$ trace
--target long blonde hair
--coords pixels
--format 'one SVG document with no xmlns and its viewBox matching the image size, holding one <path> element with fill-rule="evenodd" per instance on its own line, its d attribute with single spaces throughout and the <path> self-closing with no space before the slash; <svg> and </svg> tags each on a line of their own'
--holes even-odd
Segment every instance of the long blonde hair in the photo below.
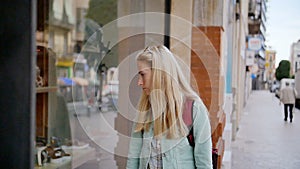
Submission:
<svg viewBox="0 0 300 169">
<path fill-rule="evenodd" d="M 141 96 L 138 107 L 138 121 L 135 130 L 136 132 L 144 130 L 148 131 L 153 120 L 154 137 L 159 137 L 166 133 L 167 138 L 178 138 L 187 135 L 188 131 L 186 126 L 182 118 L 183 106 L 185 99 L 200 100 L 199 96 L 193 90 L 184 75 L 176 59 L 170 51 L 165 46 L 159 45 L 161 46 L 152 46 L 148 47 L 136 57 L 138 62 L 144 62 L 151 67 L 152 75 L 152 88 L 149 96 L 144 91 Z"/>
</svg>

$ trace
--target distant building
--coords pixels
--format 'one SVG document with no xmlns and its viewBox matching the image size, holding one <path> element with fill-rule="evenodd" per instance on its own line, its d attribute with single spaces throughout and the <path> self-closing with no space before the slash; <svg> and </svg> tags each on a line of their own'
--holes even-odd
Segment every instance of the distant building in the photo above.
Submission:
<svg viewBox="0 0 300 169">
<path fill-rule="evenodd" d="M 297 40 L 299 41 L 293 43 L 291 46 L 290 52 L 291 56 L 290 54 L 291 69 L 290 72 L 291 70 L 291 75 L 294 75 L 300 68 L 300 40 Z"/>
<path fill-rule="evenodd" d="M 276 60 L 276 51 L 274 50 L 266 50 L 265 55 L 265 76 L 267 81 L 270 82 L 274 82 L 272 81 L 276 80 L 275 74 L 276 68 L 275 64 Z"/>
<path fill-rule="evenodd" d="M 253 90 L 257 90 L 264 89 L 265 83 L 267 79 L 266 80 L 265 71 L 265 66 L 266 62 L 265 57 L 265 47 L 266 35 L 265 37 L 266 29 L 266 13 L 267 11 L 266 0 L 249 0 L 248 17 L 248 23 L 249 35 L 246 40 L 248 45 L 247 50 L 248 51 L 253 51 L 254 53 L 254 62 L 252 65 L 248 65 L 247 64 L 248 68 L 247 70 L 251 70 L 253 66 L 258 68 L 258 69 L 254 74 L 252 71 L 252 88 Z"/>
</svg>

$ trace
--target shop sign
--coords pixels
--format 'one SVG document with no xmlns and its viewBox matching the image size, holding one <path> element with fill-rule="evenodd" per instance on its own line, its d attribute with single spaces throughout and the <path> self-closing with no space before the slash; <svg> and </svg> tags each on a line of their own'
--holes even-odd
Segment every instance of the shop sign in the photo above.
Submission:
<svg viewBox="0 0 300 169">
<path fill-rule="evenodd" d="M 267 62 L 265 64 L 265 68 L 269 68 L 270 64 L 271 63 Z"/>
<path fill-rule="evenodd" d="M 73 60 L 69 59 L 59 58 L 56 60 L 56 66 L 65 67 L 73 67 L 74 63 Z"/>
<path fill-rule="evenodd" d="M 248 49 L 251 50 L 257 51 L 261 49 L 262 47 L 262 40 L 260 38 L 256 37 L 251 37 L 250 39 L 249 37 L 248 44 Z"/>
<path fill-rule="evenodd" d="M 254 64 L 255 52 L 256 51 L 247 50 L 246 53 L 246 65 L 249 66 L 253 65 Z"/>
</svg>

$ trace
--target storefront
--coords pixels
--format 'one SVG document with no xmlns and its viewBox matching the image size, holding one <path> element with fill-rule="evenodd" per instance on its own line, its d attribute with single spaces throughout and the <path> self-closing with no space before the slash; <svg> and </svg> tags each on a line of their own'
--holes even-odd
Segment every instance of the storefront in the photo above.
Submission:
<svg viewBox="0 0 300 169">
<path fill-rule="evenodd" d="M 2 155 L 0 163 L 5 168 L 44 168 L 48 166 L 66 168 L 75 168 L 79 166 L 96 164 L 94 168 L 101 165 L 103 154 L 108 155 L 110 161 L 103 162 L 123 169 L 126 164 L 128 142 L 139 96 L 141 91 L 137 85 L 137 73 L 135 61 L 135 54 L 149 45 L 164 44 L 186 65 L 187 76 L 195 74 L 196 79 L 189 79 L 194 83 L 205 84 L 196 89 L 204 98 L 204 103 L 208 106 L 212 123 L 213 141 L 214 148 L 220 150 L 218 155 L 220 167 L 224 146 L 222 138 L 225 117 L 221 106 L 223 102 L 223 80 L 226 73 L 219 67 L 214 65 L 222 65 L 223 56 L 221 43 L 224 31 L 219 22 L 206 26 L 200 26 L 199 22 L 205 19 L 203 13 L 218 13 L 205 10 L 201 4 L 178 0 L 145 1 L 128 0 L 124 1 L 110 0 L 101 1 L 94 0 L 84 1 L 62 0 L 16 0 L 7 2 L 1 2 L 1 10 L 4 16 L 0 21 L 1 45 L 0 55 L 2 60 L 1 73 L 1 100 L 0 104 L 2 121 L 1 142 Z M 77 62 L 75 56 L 83 56 L 85 62 Z M 110 78 L 114 76 L 106 72 L 118 72 L 117 78 Z M 40 76 L 44 80 L 37 80 L 42 83 L 35 84 L 36 78 Z M 193 13 L 193 9 L 199 9 L 198 13 Z M 37 46 L 43 46 L 42 50 L 37 50 Z M 41 72 L 36 75 L 37 67 Z M 92 113 L 87 116 L 80 116 L 88 113 Z M 219 40 L 211 42 L 215 37 Z M 38 158 L 46 154 L 44 159 Z M 197 22 L 196 28 L 192 25 Z M 94 103 L 92 108 L 90 102 Z M 75 89 L 79 85 L 79 90 Z"/>
<path fill-rule="evenodd" d="M 57 59 L 64 56 L 78 54 L 78 48 L 81 48 L 84 40 L 80 24 L 85 17 L 76 18 L 76 12 L 85 14 L 83 9 L 87 9 L 89 1 L 83 2 L 68 0 L 48 0 L 26 1 L 17 0 L 15 1 L 7 1 L 1 2 L 0 8 L 5 16 L 0 18 L 1 46 L 1 81 L 0 85 L 1 91 L 1 124 L 3 124 L 3 129 L 0 133 L 1 137 L 1 150 L 2 154 L 0 160 L 1 168 L 75 168 L 91 160 L 95 159 L 96 155 L 95 148 L 88 144 L 73 139 L 72 134 L 75 125 L 69 124 L 70 116 L 66 99 L 59 91 L 60 86 L 58 82 L 59 77 L 71 78 L 77 85 L 85 86 L 98 83 L 97 79 L 87 79 L 87 64 L 76 60 L 73 64 L 73 57 L 71 61 L 62 61 Z M 76 127 L 80 128 L 80 123 L 75 121 Z M 74 98 L 83 101 L 83 96 Z M 67 145 L 69 141 L 72 146 Z"/>
</svg>

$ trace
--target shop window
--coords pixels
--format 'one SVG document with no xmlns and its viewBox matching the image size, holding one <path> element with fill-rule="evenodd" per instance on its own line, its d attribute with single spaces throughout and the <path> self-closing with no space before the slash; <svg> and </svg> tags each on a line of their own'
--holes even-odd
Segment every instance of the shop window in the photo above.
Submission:
<svg viewBox="0 0 300 169">
<path fill-rule="evenodd" d="M 87 124 L 82 124 L 82 119 L 87 119 L 91 120 L 102 111 L 109 111 L 103 108 L 109 108 L 110 112 L 116 102 L 118 86 L 117 80 L 108 82 L 116 82 L 108 86 L 107 73 L 109 68 L 117 65 L 118 60 L 117 55 L 118 46 L 108 56 L 106 55 L 110 52 L 108 43 L 104 43 L 100 37 L 103 36 L 102 32 L 96 36 L 92 44 L 88 44 L 87 42 L 95 32 L 93 29 L 87 37 L 87 22 L 86 15 L 88 12 L 93 16 L 88 18 L 97 25 L 96 30 L 98 30 L 100 25 L 99 21 L 104 21 L 109 22 L 117 18 L 117 1 L 113 0 L 108 3 L 102 1 L 106 6 L 99 5 L 97 0 L 84 1 L 64 0 L 38 0 L 37 11 L 37 16 L 38 20 L 36 32 L 37 52 L 37 59 L 36 67 L 37 77 L 36 84 L 37 88 L 36 97 L 36 132 L 35 149 L 36 155 L 35 162 L 36 168 L 75 168 L 83 165 L 87 165 L 91 161 L 96 161 L 99 156 L 97 148 L 89 133 L 86 128 Z M 103 64 L 108 65 L 109 67 L 101 68 Z M 113 73 L 114 71 L 110 71 L 109 78 Z M 100 107 L 99 99 L 103 102 Z M 101 10 L 93 10 L 102 8 L 105 12 Z M 95 129 L 101 132 L 101 128 Z M 98 134 L 96 130 L 92 134 Z M 105 58 L 100 62 L 101 57 Z M 113 85 L 113 91 L 110 89 Z M 92 5 L 93 8 L 88 8 Z"/>
</svg>

